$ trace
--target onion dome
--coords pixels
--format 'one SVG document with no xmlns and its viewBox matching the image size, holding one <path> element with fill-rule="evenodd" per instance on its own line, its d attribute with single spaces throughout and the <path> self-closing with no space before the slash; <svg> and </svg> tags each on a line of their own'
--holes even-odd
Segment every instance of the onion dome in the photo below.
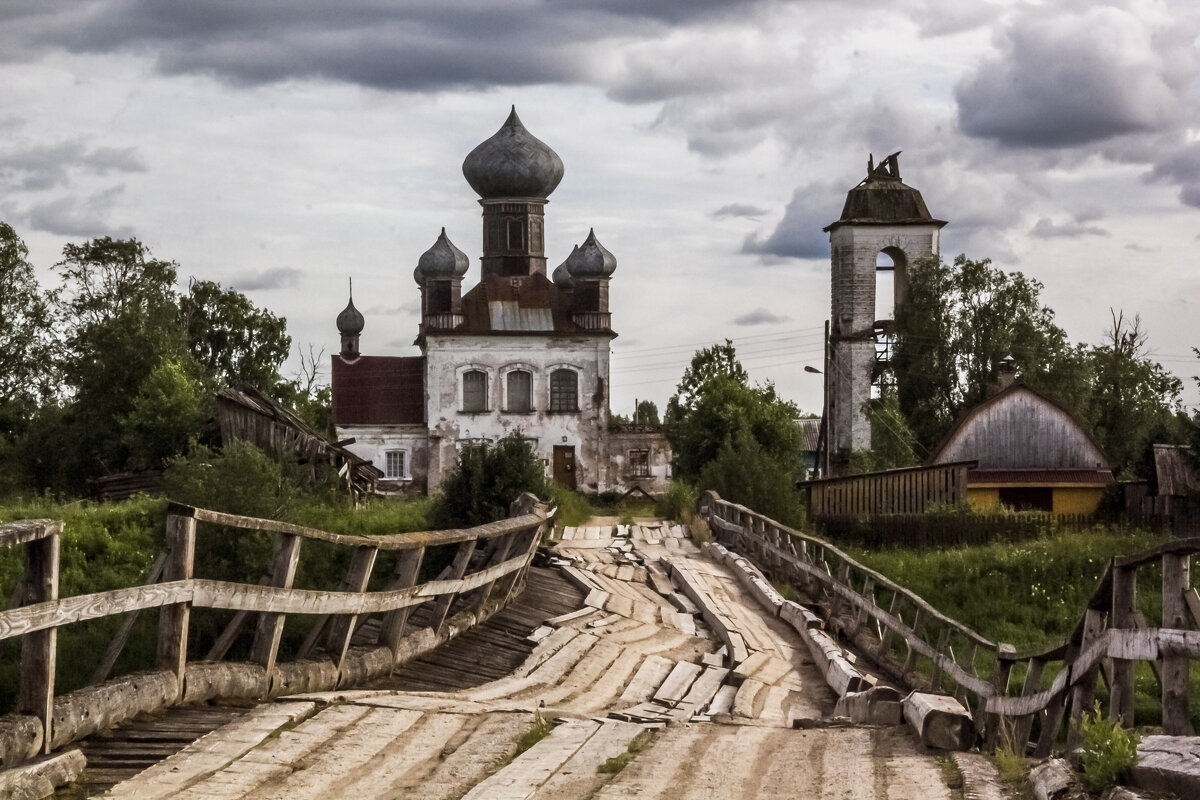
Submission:
<svg viewBox="0 0 1200 800">
<path fill-rule="evenodd" d="M 364 328 L 365 324 L 365 320 L 363 316 L 354 305 L 352 297 L 352 283 L 351 285 L 351 294 L 348 304 L 344 310 L 339 313 L 336 322 L 339 333 L 343 335 L 350 335 L 355 336 L 360 334 Z"/>
<path fill-rule="evenodd" d="M 561 288 L 569 290 L 573 287 L 573 278 L 570 271 L 569 263 L 572 257 L 576 257 L 580 247 L 577 244 L 573 249 L 571 254 L 566 261 L 555 269 L 552 275 L 552 279 L 555 284 Z"/>
<path fill-rule="evenodd" d="M 470 186 L 483 198 L 546 198 L 555 190 L 564 175 L 564 166 L 559 156 L 547 145 L 528 132 L 517 115 L 514 106 L 507 120 L 497 133 L 473 149 L 463 162 L 463 173 Z"/>
<path fill-rule="evenodd" d="M 414 273 L 414 279 L 419 285 L 430 279 L 460 279 L 467 273 L 469 262 L 468 256 L 450 242 L 443 227 L 439 236 L 433 246 L 420 257 Z"/>
<path fill-rule="evenodd" d="M 582 244 L 576 248 L 564 263 L 572 278 L 597 277 L 610 277 L 616 269 L 617 263 L 615 256 L 600 244 L 596 238 L 594 230 L 590 230 L 588 236 Z"/>
</svg>

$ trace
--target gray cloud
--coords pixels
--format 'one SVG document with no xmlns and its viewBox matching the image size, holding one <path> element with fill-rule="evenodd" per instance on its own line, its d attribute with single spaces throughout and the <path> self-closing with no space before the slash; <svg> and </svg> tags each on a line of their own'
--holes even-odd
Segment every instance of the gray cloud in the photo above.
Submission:
<svg viewBox="0 0 1200 800">
<path fill-rule="evenodd" d="M 1039 238 L 1077 238 L 1083 236 L 1101 236 L 1106 237 L 1110 235 L 1107 229 L 1078 220 L 1056 223 L 1047 217 L 1041 217 L 1030 231 L 1030 235 Z"/>
<path fill-rule="evenodd" d="M 125 190 L 123 184 L 84 198 L 63 197 L 36 204 L 17 214 L 32 228 L 61 236 L 84 238 L 93 238 L 103 236 L 112 236 L 116 238 L 129 238 L 135 234 L 130 226 L 112 226 L 107 220 L 113 201 Z"/>
<path fill-rule="evenodd" d="M 90 147 L 81 138 L 49 144 L 38 144 L 11 147 L 0 151 L 0 179 L 14 188 L 25 191 L 43 190 L 68 185 L 74 172 L 79 171 L 98 174 L 145 172 L 146 165 L 136 148 Z"/>
<path fill-rule="evenodd" d="M 1180 120 L 1178 96 L 1186 86 L 1191 65 L 1162 53 L 1166 31 L 1152 21 L 1115 7 L 1095 7 L 1062 13 L 1055 7 L 1044 13 L 1031 12 L 1021 16 L 998 38 L 999 53 L 982 61 L 975 72 L 960 82 L 955 91 L 961 129 L 970 136 L 992 139 L 1005 146 L 1045 148 L 1068 147 L 1103 141 L 1123 134 L 1161 130 Z"/>
<path fill-rule="evenodd" d="M 752 311 L 738 316 L 733 319 L 734 324 L 740 326 L 752 326 L 764 324 L 781 323 L 789 320 L 790 318 L 786 316 L 776 314 L 763 307 L 760 307 Z"/>
<path fill-rule="evenodd" d="M 711 213 L 711 217 L 718 218 L 735 217 L 755 219 L 763 216 L 767 214 L 768 210 L 754 205 L 743 203 L 732 203 L 723 206 Z"/>
<path fill-rule="evenodd" d="M 275 267 L 266 269 L 235 281 L 231 281 L 239 291 L 262 290 L 268 290 L 299 287 L 302 270 L 290 267 Z"/>
<path fill-rule="evenodd" d="M 0 14 L 0 47 L 14 58 L 47 47 L 61 47 L 74 52 L 99 53 L 136 50 L 155 54 L 161 72 L 210 74 L 230 83 L 254 85 L 299 78 L 338 80 L 377 88 L 410 90 L 565 82 L 581 79 L 592 62 L 580 45 L 671 25 L 734 14 L 738 9 L 720 0 L 670 0 L 650 4 L 619 0 L 548 6 L 540 0 L 441 2 L 437 0 L 411 0 L 402 4 L 355 0 L 331 4 L 314 0 L 286 4 L 212 0 L 202 3 L 165 3 L 154 0 L 94 0 L 84 6 L 48 0 L 44 3 L 7 4 Z"/>
<path fill-rule="evenodd" d="M 827 258 L 830 252 L 828 235 L 821 230 L 836 219 L 848 186 L 839 190 L 831 184 L 812 184 L 796 189 L 785 210 L 783 218 L 769 235 L 752 234 L 743 241 L 742 253 L 761 255 L 766 260 L 782 258 Z"/>
<path fill-rule="evenodd" d="M 1195 207 L 1200 207 L 1200 142 L 1193 142 L 1174 151 L 1161 159 L 1146 176 L 1147 180 L 1154 182 L 1166 182 L 1180 184 L 1180 199 L 1184 204 Z"/>
</svg>

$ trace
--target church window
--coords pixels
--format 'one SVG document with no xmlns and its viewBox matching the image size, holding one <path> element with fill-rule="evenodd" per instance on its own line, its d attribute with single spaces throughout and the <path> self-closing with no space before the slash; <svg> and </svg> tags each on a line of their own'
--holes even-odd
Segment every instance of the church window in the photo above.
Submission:
<svg viewBox="0 0 1200 800">
<path fill-rule="evenodd" d="M 577 374 L 574 370 L 566 369 L 557 369 L 550 374 L 550 412 L 578 412 L 578 383 Z"/>
<path fill-rule="evenodd" d="M 470 413 L 487 412 L 487 374 L 478 370 L 472 370 L 464 373 L 462 377 L 462 411 Z"/>
<path fill-rule="evenodd" d="M 532 411 L 532 377 L 530 372 L 523 370 L 515 370 L 508 373 L 506 377 L 506 384 L 507 400 L 506 411 L 516 413 L 524 413 Z"/>
<path fill-rule="evenodd" d="M 643 449 L 637 449 L 628 451 L 629 461 L 629 470 L 631 475 L 635 477 L 650 477 L 649 460 L 649 450 Z"/>
</svg>

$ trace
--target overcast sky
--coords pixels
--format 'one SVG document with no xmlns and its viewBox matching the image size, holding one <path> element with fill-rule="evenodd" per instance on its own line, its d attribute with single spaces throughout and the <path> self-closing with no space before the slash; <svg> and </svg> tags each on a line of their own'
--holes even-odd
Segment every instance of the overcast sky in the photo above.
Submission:
<svg viewBox="0 0 1200 800">
<path fill-rule="evenodd" d="M 233 286 L 286 319 L 297 346 L 337 351 L 336 316 L 345 303 L 348 276 L 367 321 L 361 345 L 367 354 L 413 355 L 419 296 L 411 271 L 442 228 L 472 258 L 467 286 L 479 279 L 480 209 L 460 170 L 464 156 L 502 124 L 513 103 L 530 131 L 558 151 L 567 170 L 547 209 L 547 254 L 552 270 L 592 228 L 619 260 L 613 283 L 613 410 L 629 413 L 636 397 L 664 404 L 695 348 L 731 337 L 753 378 L 770 380 L 807 410 L 820 411 L 820 378 L 802 370 L 821 363 L 822 326 L 829 309 L 829 244 L 821 228 L 839 216 L 845 192 L 865 176 L 867 158 L 902 150 L 901 174 L 946 226 L 942 254 L 987 258 L 1044 282 L 1044 297 L 1073 340 L 1095 343 L 1109 323 L 1109 307 L 1143 316 L 1156 357 L 1188 381 L 1187 402 L 1196 406 L 1194 346 L 1200 346 L 1200 74 L 1197 12 L 1190 0 L 991 2 L 955 0 L 828 1 L 610 0 L 253 0 L 3 0 L 0 17 L 0 216 L 23 235 L 46 282 L 64 244 L 102 235 L 136 236 L 188 274 Z"/>
</svg>

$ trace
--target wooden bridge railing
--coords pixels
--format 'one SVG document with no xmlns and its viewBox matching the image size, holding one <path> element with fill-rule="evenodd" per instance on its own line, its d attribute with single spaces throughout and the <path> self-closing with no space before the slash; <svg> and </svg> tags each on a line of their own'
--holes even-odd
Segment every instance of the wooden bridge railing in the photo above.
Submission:
<svg viewBox="0 0 1200 800">
<path fill-rule="evenodd" d="M 60 599 L 58 595 L 58 556 L 62 524 L 48 519 L 0 525 L 0 547 L 26 546 L 25 573 L 19 606 L 0 613 L 0 641 L 22 636 L 21 682 L 16 713 L 0 719 L 0 766 L 7 767 L 154 708 L 218 697 L 258 698 L 337 688 L 389 673 L 397 664 L 426 651 L 505 606 L 520 590 L 542 534 L 553 522 L 553 511 L 527 493 L 513 503 L 511 518 L 471 528 L 370 537 L 337 534 L 276 521 L 239 516 L 174 504 L 168 508 L 165 549 L 145 585 Z M 157 671 L 127 676 L 55 698 L 54 685 L 57 628 L 71 623 L 158 608 Z M 198 523 L 213 523 L 235 531 L 259 531 L 274 534 L 274 552 L 266 575 L 255 585 L 193 577 Z M 349 569 L 337 592 L 293 588 L 303 541 L 317 540 L 352 549 Z M 226 609 L 237 612 L 211 647 L 205 660 L 188 663 L 189 625 L 193 608 Z M 277 664 L 284 623 L 289 613 L 318 616 L 295 661 Z M 455 545 L 454 560 L 433 580 L 416 583 L 427 550 Z M 221 662 L 233 642 L 252 619 L 256 621 L 248 662 Z M 350 648 L 351 638 L 369 615 L 382 615 L 374 646 Z M 395 564 L 381 591 L 367 591 L 380 552 L 396 552 Z M 111 667 L 133 624 L 129 617 L 101 662 Z M 430 608 L 419 626 L 411 622 L 411 611 L 424 603 Z M 306 658 L 323 645 L 324 658 Z"/>
<path fill-rule="evenodd" d="M 910 687 L 949 691 L 969 708 L 988 749 L 1003 735 L 1020 751 L 1029 744 L 1035 722 L 1040 726 L 1032 749 L 1037 757 L 1047 756 L 1056 741 L 1068 708 L 1074 721 L 1092 707 L 1097 674 L 1110 686 L 1110 714 L 1133 724 L 1133 664 L 1138 661 L 1150 662 L 1160 683 L 1163 728 L 1168 735 L 1190 735 L 1189 663 L 1200 658 L 1200 594 L 1190 586 L 1190 556 L 1200 551 L 1200 538 L 1176 540 L 1139 554 L 1112 560 L 1072 634 L 1064 641 L 1035 652 L 1019 653 L 1010 645 L 994 642 L 937 611 L 919 596 L 856 561 L 830 543 L 799 532 L 709 492 L 701 499 L 701 512 L 722 541 L 760 562 L 759 566 L 776 577 L 793 582 L 828 608 L 830 622 L 895 678 Z M 1162 627 L 1149 628 L 1136 607 L 1137 571 L 1162 564 Z M 1011 686 L 1016 666 L 1023 665 L 1024 680 L 1018 688 Z M 1068 732 L 1068 746 L 1075 745 L 1077 724 Z"/>
</svg>

